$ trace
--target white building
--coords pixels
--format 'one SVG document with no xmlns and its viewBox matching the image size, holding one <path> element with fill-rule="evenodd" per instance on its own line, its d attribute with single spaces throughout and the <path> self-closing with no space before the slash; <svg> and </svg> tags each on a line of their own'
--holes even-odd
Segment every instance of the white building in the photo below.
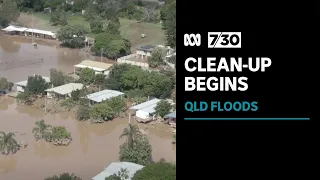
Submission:
<svg viewBox="0 0 320 180">
<path fill-rule="evenodd" d="M 71 92 L 74 91 L 79 90 L 83 88 L 83 84 L 79 83 L 70 83 L 68 84 L 64 84 L 66 85 L 59 86 L 45 90 L 47 93 L 47 98 L 67 98 L 71 97 Z"/>
<path fill-rule="evenodd" d="M 101 102 L 109 99 L 115 97 L 119 96 L 123 96 L 125 94 L 123 93 L 118 91 L 112 90 L 104 90 L 102 91 L 101 91 L 87 95 L 87 97 L 90 101 L 90 104 L 102 103 Z"/>
<path fill-rule="evenodd" d="M 28 80 L 26 80 L 19 82 L 15 83 L 15 84 L 17 87 L 17 92 L 24 92 L 27 85 Z M 50 77 L 46 77 L 42 76 L 43 79 L 48 83 L 50 83 Z"/>
<path fill-rule="evenodd" d="M 13 26 L 11 25 L 1 30 L 8 34 L 13 35 L 33 36 L 32 35 L 35 37 L 42 38 L 52 39 L 56 39 L 56 34 L 50 31 L 35 29 L 34 29 L 23 27 Z"/>
<path fill-rule="evenodd" d="M 136 55 L 143 60 L 149 58 L 147 57 L 151 57 L 152 53 L 155 48 L 160 48 L 166 51 L 166 54 L 164 55 L 168 56 L 174 53 L 174 49 L 173 49 L 168 46 L 167 47 L 162 45 L 153 46 L 151 45 L 146 45 L 144 46 L 138 47 L 136 50 Z"/>
<path fill-rule="evenodd" d="M 96 74 L 105 74 L 107 76 L 109 73 L 109 68 L 113 66 L 113 64 L 99 62 L 97 61 L 85 60 L 80 63 L 81 64 L 74 65 L 74 74 L 75 74 L 79 71 L 84 68 L 89 68 L 94 70 Z"/>
<path fill-rule="evenodd" d="M 129 162 L 113 162 L 100 173 L 91 179 L 94 180 L 105 180 L 105 178 L 110 176 L 114 174 L 118 174 L 119 171 L 121 171 L 121 169 L 125 169 L 128 173 L 128 177 L 127 180 L 131 180 L 136 172 L 144 168 L 144 166 L 137 164 Z"/>
<path fill-rule="evenodd" d="M 153 120 L 155 112 L 155 109 L 157 105 L 160 101 L 160 99 L 156 99 L 156 98 L 151 100 L 137 105 L 130 108 L 128 109 L 134 110 L 136 111 L 135 115 L 138 122 L 148 122 Z"/>
</svg>

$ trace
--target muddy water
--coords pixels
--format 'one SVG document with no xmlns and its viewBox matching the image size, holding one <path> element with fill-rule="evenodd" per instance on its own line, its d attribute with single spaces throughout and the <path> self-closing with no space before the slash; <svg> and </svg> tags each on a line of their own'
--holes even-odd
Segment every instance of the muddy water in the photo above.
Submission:
<svg viewBox="0 0 320 180">
<path fill-rule="evenodd" d="M 24 106 L 17 105 L 14 99 L 7 97 L 0 97 L 0 131 L 11 132 L 16 132 L 16 140 L 27 141 L 29 145 L 28 147 L 19 151 L 14 155 L 4 156 L 0 155 L 0 180 L 22 180 L 26 179 L 41 180 L 48 176 L 65 172 L 72 172 L 86 180 L 90 179 L 97 174 L 102 171 L 104 167 L 113 161 L 118 161 L 119 146 L 125 141 L 119 139 L 119 136 L 128 123 L 126 118 L 116 120 L 102 124 L 90 124 L 79 122 L 75 119 L 72 113 L 51 114 L 45 115 L 42 111 Z M 4 36 L 0 36 L 0 61 L 5 62 L 29 60 L 38 58 L 43 59 L 43 63 L 29 65 L 21 67 L 5 70 L 0 70 L 0 77 L 4 77 L 14 82 L 25 80 L 28 75 L 38 74 L 49 76 L 49 68 L 56 68 L 68 72 L 72 72 L 74 64 L 81 62 L 81 60 L 86 59 L 85 54 L 78 50 L 71 50 L 57 47 L 54 45 L 38 42 L 39 48 L 35 50 L 31 43 L 20 39 L 14 39 Z M 155 161 L 164 158 L 169 161 L 175 161 L 175 146 L 171 145 L 172 135 L 171 130 L 165 125 L 138 125 L 147 132 L 153 150 L 153 157 Z M 36 142 L 33 137 L 32 132 L 35 122 L 44 119 L 48 124 L 64 126 L 72 133 L 73 141 L 68 147 L 56 147 L 48 143 L 41 141 Z"/>
</svg>

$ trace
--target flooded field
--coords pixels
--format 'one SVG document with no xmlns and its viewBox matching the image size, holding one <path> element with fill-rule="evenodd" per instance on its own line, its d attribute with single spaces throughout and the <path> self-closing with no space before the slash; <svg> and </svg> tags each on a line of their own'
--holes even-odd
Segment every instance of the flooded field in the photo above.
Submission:
<svg viewBox="0 0 320 180">
<path fill-rule="evenodd" d="M 119 146 L 125 141 L 118 138 L 128 123 L 128 118 L 118 119 L 102 124 L 90 124 L 77 121 L 72 113 L 49 114 L 45 115 L 43 111 L 19 105 L 11 97 L 0 97 L 0 131 L 16 133 L 16 139 L 20 141 L 28 141 L 28 147 L 19 151 L 14 155 L 4 156 L 0 154 L 0 180 L 22 180 L 27 179 L 38 180 L 42 180 L 46 177 L 65 172 L 72 172 L 86 180 L 90 179 L 97 174 L 102 171 L 104 167 L 113 161 L 118 161 Z M 73 65 L 78 63 L 87 58 L 85 54 L 79 50 L 72 50 L 58 47 L 42 42 L 36 42 L 40 45 L 36 50 L 29 41 L 17 38 L 13 39 L 5 36 L 0 36 L 0 66 L 6 67 L 13 62 L 24 66 L 12 68 L 0 68 L 0 77 L 4 77 L 13 82 L 25 80 L 30 75 L 37 74 L 49 76 L 49 68 L 56 68 L 65 72 L 73 72 Z M 170 128 L 165 125 L 139 125 L 141 129 L 147 132 L 151 144 L 153 148 L 153 156 L 154 160 L 159 160 L 164 157 L 167 161 L 175 161 L 175 145 L 171 145 L 172 135 Z M 43 119 L 49 124 L 65 126 L 72 134 L 73 141 L 68 147 L 57 147 L 45 142 L 41 141 L 36 142 L 33 137 L 32 130 L 36 121 Z M 26 61 L 33 62 L 34 59 L 42 59 L 43 62 L 34 64 L 21 63 L 20 61 Z"/>
</svg>

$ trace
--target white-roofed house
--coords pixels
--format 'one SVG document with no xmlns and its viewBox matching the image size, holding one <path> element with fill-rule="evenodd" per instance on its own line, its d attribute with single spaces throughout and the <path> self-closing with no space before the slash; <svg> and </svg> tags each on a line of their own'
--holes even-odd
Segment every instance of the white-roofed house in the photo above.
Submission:
<svg viewBox="0 0 320 180">
<path fill-rule="evenodd" d="M 14 35 L 24 35 L 25 31 L 26 30 L 29 28 L 14 26 L 11 25 L 1 30 L 3 31 L 7 34 Z"/>
<path fill-rule="evenodd" d="M 15 84 L 17 88 L 17 92 L 24 92 L 27 85 L 28 80 L 23 80 L 25 81 L 21 81 L 16 83 Z M 50 77 L 48 77 L 42 76 L 42 77 L 48 84 L 50 81 Z"/>
<path fill-rule="evenodd" d="M 34 37 L 42 38 L 51 39 L 56 39 L 56 34 L 50 31 L 35 29 L 33 29 L 29 28 L 25 30 L 25 36 L 32 36 L 32 33 Z"/>
<path fill-rule="evenodd" d="M 71 96 L 72 91 L 81 90 L 83 88 L 83 84 L 79 83 L 70 83 L 68 84 L 64 84 L 66 85 L 59 86 L 45 90 L 47 93 L 47 98 L 67 98 L 71 97 Z"/>
<path fill-rule="evenodd" d="M 155 109 L 157 105 L 161 100 L 156 98 L 151 100 L 150 100 L 146 102 L 139 104 L 129 108 L 131 110 L 135 110 L 135 119 L 139 122 L 141 122 L 146 123 L 151 121 L 154 120 L 155 116 Z"/>
<path fill-rule="evenodd" d="M 129 162 L 113 162 L 100 173 L 91 179 L 94 180 L 105 180 L 105 178 L 110 176 L 114 174 L 118 174 L 119 171 L 121 171 L 121 169 L 126 169 L 128 177 L 127 180 L 131 180 L 136 172 L 144 168 L 144 166 L 137 164 Z"/>
<path fill-rule="evenodd" d="M 97 92 L 87 95 L 87 97 L 90 101 L 90 104 L 94 104 L 101 103 L 101 102 L 109 99 L 115 97 L 119 96 L 123 96 L 125 94 L 123 93 L 118 91 L 112 90 L 103 90 L 98 92 Z"/>
<path fill-rule="evenodd" d="M 105 74 L 107 76 L 109 73 L 109 68 L 113 66 L 113 64 L 98 62 L 99 61 L 83 60 L 80 64 L 74 65 L 74 74 L 77 74 L 79 71 L 80 70 L 84 68 L 89 68 L 95 71 L 95 74 Z"/>
</svg>

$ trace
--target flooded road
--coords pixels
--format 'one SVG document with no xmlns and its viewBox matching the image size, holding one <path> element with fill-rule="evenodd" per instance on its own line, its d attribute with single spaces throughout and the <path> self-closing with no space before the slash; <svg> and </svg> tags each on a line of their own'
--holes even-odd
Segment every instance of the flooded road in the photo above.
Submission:
<svg viewBox="0 0 320 180">
<path fill-rule="evenodd" d="M 0 131 L 16 133 L 16 139 L 19 141 L 28 141 L 28 147 L 20 150 L 14 155 L 4 156 L 0 154 L 0 180 L 22 180 L 27 179 L 38 180 L 42 180 L 46 177 L 56 174 L 67 172 L 74 173 L 85 180 L 91 179 L 94 176 L 102 171 L 104 167 L 114 161 L 118 161 L 119 146 L 125 141 L 118 138 L 128 123 L 128 119 L 117 119 L 113 121 L 102 124 L 90 124 L 78 121 L 74 119 L 74 114 L 70 113 L 50 114 L 44 115 L 43 111 L 24 106 L 17 105 L 14 99 L 7 97 L 0 97 Z M 0 66 L 6 66 L 13 61 L 26 61 L 34 59 L 43 59 L 43 63 L 25 65 L 21 67 L 13 68 L 5 70 L 0 70 L 0 77 L 4 77 L 13 82 L 25 80 L 29 76 L 35 74 L 49 76 L 49 68 L 56 68 L 65 72 L 73 72 L 73 65 L 78 63 L 87 58 L 85 54 L 79 50 L 73 50 L 57 47 L 53 45 L 38 42 L 39 48 L 35 49 L 31 43 L 24 40 L 14 39 L 0 35 Z M 175 161 L 175 145 L 171 145 L 172 135 L 171 130 L 165 125 L 143 125 L 139 124 L 140 128 L 146 131 L 153 149 L 153 157 L 155 161 L 164 158 L 168 161 Z M 33 137 L 32 130 L 36 121 L 44 119 L 47 124 L 65 126 L 71 132 L 73 140 L 69 146 L 65 147 L 57 147 L 45 142 L 41 141 L 36 142 Z"/>
</svg>

